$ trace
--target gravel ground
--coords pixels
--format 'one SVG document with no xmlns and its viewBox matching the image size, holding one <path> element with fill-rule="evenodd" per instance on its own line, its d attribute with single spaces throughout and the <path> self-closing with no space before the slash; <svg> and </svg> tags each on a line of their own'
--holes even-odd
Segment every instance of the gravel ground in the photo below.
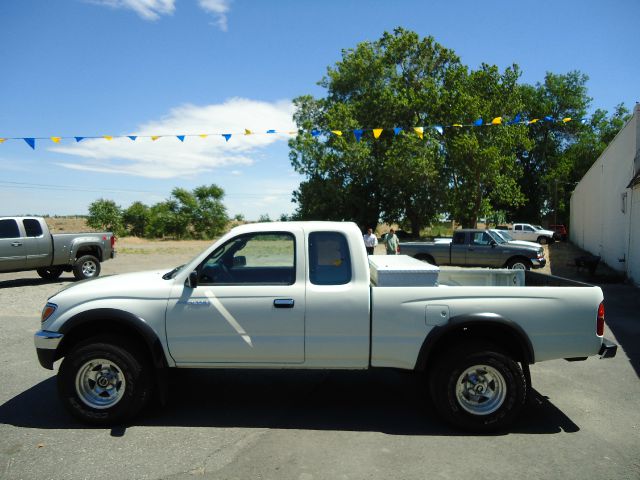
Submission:
<svg viewBox="0 0 640 480">
<path fill-rule="evenodd" d="M 73 280 L 67 272 L 56 282 L 43 282 L 34 271 L 0 275 L 0 479 L 196 479 L 388 479 L 529 478 L 575 480 L 610 478 L 636 480 L 640 479 L 640 381 L 640 296 L 637 289 L 628 285 L 604 285 L 608 327 L 606 335 L 621 344 L 616 358 L 573 363 L 560 360 L 533 365 L 534 398 L 512 430 L 494 435 L 471 435 L 452 430 L 433 413 L 418 377 L 395 371 L 371 372 L 189 372 L 175 382 L 169 406 L 151 409 L 133 424 L 110 429 L 89 428 L 70 419 L 56 398 L 55 373 L 39 367 L 31 338 L 39 326 L 40 311 L 49 296 Z M 118 243 L 118 257 L 103 264 L 103 275 L 149 269 L 168 269 L 184 263 L 205 248 L 210 242 L 147 242 L 126 238 Z M 566 244 L 556 244 L 547 249 L 550 263 L 545 272 L 586 279 L 571 263 L 579 251 Z"/>
</svg>

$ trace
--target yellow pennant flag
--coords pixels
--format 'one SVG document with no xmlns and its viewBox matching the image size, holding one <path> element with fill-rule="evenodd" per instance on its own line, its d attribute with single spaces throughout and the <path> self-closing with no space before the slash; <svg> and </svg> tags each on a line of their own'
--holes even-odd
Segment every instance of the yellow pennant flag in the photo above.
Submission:
<svg viewBox="0 0 640 480">
<path fill-rule="evenodd" d="M 423 127 L 414 127 L 414 130 L 416 134 L 417 134 L 420 139 L 423 139 Z"/>
<path fill-rule="evenodd" d="M 373 129 L 373 134 L 375 139 L 378 139 L 380 136 L 383 130 L 384 129 Z"/>
<path fill-rule="evenodd" d="M 244 132 L 246 132 L 243 134 L 247 135 L 251 135 L 252 133 L 252 131 L 248 129 L 245 128 Z"/>
<path fill-rule="evenodd" d="M 342 136 L 342 131 L 338 130 L 331 130 L 331 132 L 338 136 Z"/>
<path fill-rule="evenodd" d="M 492 125 L 497 125 L 502 124 L 502 117 L 495 117 L 491 122 Z"/>
<path fill-rule="evenodd" d="M 60 143 L 61 139 L 61 137 L 50 137 L 51 140 L 55 143 Z"/>
<path fill-rule="evenodd" d="M 572 120 L 570 117 L 566 117 L 561 120 L 563 121 L 561 122 L 566 123 Z"/>
<path fill-rule="evenodd" d="M 199 136 L 204 139 L 205 137 L 206 139 L 208 135 L 206 134 L 200 134 Z"/>
<path fill-rule="evenodd" d="M 113 136 L 105 135 L 102 137 L 105 138 L 105 139 L 110 141 L 113 140 Z"/>
<path fill-rule="evenodd" d="M 0 144 L 4 143 L 7 139 L 5 138 L 0 138 Z"/>
<path fill-rule="evenodd" d="M 159 136 L 152 136 L 150 137 L 152 141 L 155 141 L 161 137 Z"/>
<path fill-rule="evenodd" d="M 534 124 L 538 122 L 540 120 L 536 118 L 536 119 L 529 120 L 528 124 Z"/>
<path fill-rule="evenodd" d="M 451 126 L 460 128 L 464 125 L 461 124 L 454 124 Z"/>
</svg>

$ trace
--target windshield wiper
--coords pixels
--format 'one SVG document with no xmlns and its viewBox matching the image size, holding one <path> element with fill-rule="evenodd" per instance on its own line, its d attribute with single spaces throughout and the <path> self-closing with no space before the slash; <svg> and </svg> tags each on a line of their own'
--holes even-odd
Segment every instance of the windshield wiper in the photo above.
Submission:
<svg viewBox="0 0 640 480">
<path fill-rule="evenodd" d="M 181 265 L 164 274 L 162 277 L 165 280 L 171 279 L 184 265 Z"/>
</svg>

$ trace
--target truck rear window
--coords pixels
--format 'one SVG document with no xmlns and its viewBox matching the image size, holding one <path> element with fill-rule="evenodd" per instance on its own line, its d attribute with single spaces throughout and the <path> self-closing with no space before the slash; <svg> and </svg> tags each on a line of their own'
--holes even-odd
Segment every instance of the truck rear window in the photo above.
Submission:
<svg viewBox="0 0 640 480">
<path fill-rule="evenodd" d="M 352 277 L 350 254 L 347 241 L 344 235 L 338 232 L 314 232 L 309 235 L 309 257 L 310 279 L 311 283 L 318 285 L 341 285 L 349 283 Z"/>
<path fill-rule="evenodd" d="M 23 223 L 27 237 L 38 237 L 44 235 L 39 221 L 35 219 L 23 219 Z"/>
<path fill-rule="evenodd" d="M 0 221 L 0 238 L 19 238 L 20 234 L 17 222 L 13 219 L 4 219 Z"/>
</svg>

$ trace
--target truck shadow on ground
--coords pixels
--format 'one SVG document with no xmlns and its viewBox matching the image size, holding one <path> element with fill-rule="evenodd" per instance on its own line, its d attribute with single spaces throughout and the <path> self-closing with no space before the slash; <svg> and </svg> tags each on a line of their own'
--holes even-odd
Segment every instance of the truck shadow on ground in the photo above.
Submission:
<svg viewBox="0 0 640 480">
<path fill-rule="evenodd" d="M 47 284 L 55 284 L 57 283 L 61 285 L 75 281 L 75 277 L 61 278 L 50 280 L 41 278 L 37 278 L 25 278 L 6 280 L 0 280 L 0 289 L 9 288 L 23 287 L 28 286 L 35 286 Z"/>
<path fill-rule="evenodd" d="M 432 407 L 420 377 L 397 371 L 347 372 L 220 371 L 186 371 L 174 376 L 168 404 L 163 407 L 152 406 L 132 424 L 138 426 L 165 426 L 229 428 L 259 428 L 377 432 L 395 435 L 469 436 L 473 434 L 455 430 L 444 424 Z M 51 377 L 20 394 L 0 406 L 0 423 L 29 428 L 54 429 L 85 429 L 92 428 L 72 420 L 57 399 L 55 378 Z M 510 433 L 541 434 L 580 431 L 579 427 L 550 401 L 534 390 L 533 397 L 518 420 L 508 431 L 498 432 L 490 435 L 502 435 Z M 113 436 L 125 436 L 127 425 L 110 430 Z"/>
</svg>

